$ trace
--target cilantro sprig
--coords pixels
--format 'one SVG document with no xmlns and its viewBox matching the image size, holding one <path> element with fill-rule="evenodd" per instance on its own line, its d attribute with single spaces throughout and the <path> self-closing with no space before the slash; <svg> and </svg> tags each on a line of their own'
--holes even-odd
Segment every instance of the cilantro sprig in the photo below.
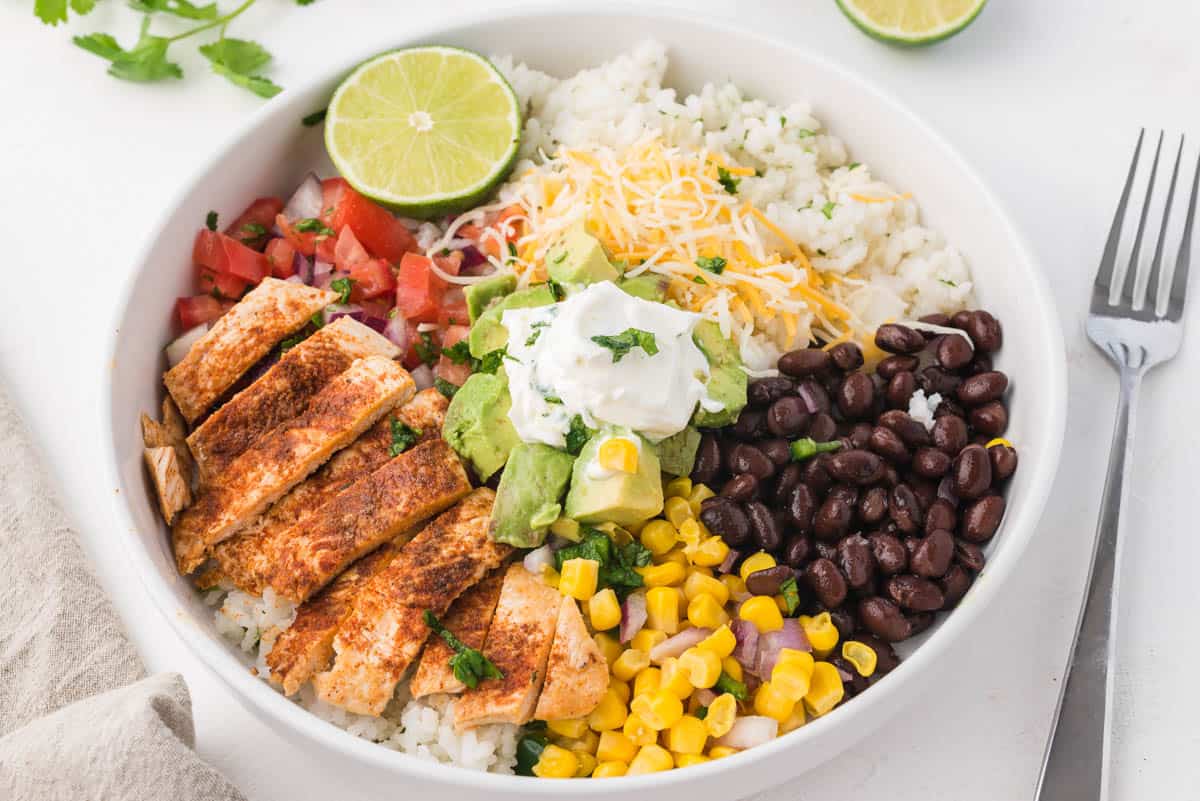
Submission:
<svg viewBox="0 0 1200 801">
<path fill-rule="evenodd" d="M 351 278 L 347 277 L 341 277 L 330 282 L 330 289 L 339 294 L 338 303 L 344 305 L 348 303 L 352 292 L 355 281 Z"/>
<path fill-rule="evenodd" d="M 390 428 L 391 442 L 389 448 L 389 456 L 394 457 L 399 455 L 414 446 L 423 432 L 419 429 L 414 429 L 399 419 L 394 417 L 390 422 Z"/>
<path fill-rule="evenodd" d="M 701 269 L 717 275 L 722 274 L 727 265 L 727 260 L 719 256 L 712 257 L 700 257 L 696 259 L 695 264 Z"/>
<path fill-rule="evenodd" d="M 455 677 L 470 689 L 476 688 L 480 681 L 487 679 L 503 679 L 504 675 L 482 652 L 463 643 L 451 632 L 442 625 L 431 611 L 424 611 L 424 621 L 431 630 L 440 636 L 456 654 L 448 661 Z"/>
<path fill-rule="evenodd" d="M 583 528 L 581 541 L 561 549 L 555 553 L 556 569 L 561 571 L 564 561 L 577 558 L 589 559 L 599 563 L 598 584 L 600 588 L 611 587 L 621 596 L 643 585 L 643 576 L 634 569 L 651 563 L 651 554 L 636 538 L 623 546 L 617 546 L 608 535 L 596 529 Z"/>
<path fill-rule="evenodd" d="M 581 415 L 577 414 L 572 417 L 569 424 L 569 428 L 565 436 L 565 450 L 572 455 L 578 455 L 587 441 L 591 436 L 591 432 L 586 425 Z"/>
<path fill-rule="evenodd" d="M 600 335 L 590 337 L 591 341 L 602 347 L 612 351 L 612 362 L 617 363 L 635 347 L 640 347 L 648 355 L 653 356 L 659 352 L 654 334 L 644 330 L 633 328 L 627 328 L 621 333 L 614 335 Z"/>
<path fill-rule="evenodd" d="M 741 179 L 735 178 L 726 168 L 718 166 L 718 181 L 725 190 L 731 194 L 736 194 L 738 190 L 738 185 Z"/>
</svg>

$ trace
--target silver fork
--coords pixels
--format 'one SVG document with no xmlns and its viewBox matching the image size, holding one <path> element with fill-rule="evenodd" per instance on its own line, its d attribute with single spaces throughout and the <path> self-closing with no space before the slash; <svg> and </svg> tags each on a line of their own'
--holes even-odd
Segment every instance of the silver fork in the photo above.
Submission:
<svg viewBox="0 0 1200 801">
<path fill-rule="evenodd" d="M 1182 320 L 1200 175 L 1200 163 L 1193 178 L 1187 215 L 1164 312 L 1160 314 L 1159 289 L 1163 274 L 1163 252 L 1183 150 L 1181 135 L 1146 287 L 1138 292 L 1139 259 L 1164 140 L 1160 132 L 1121 294 L 1115 301 L 1110 301 L 1123 224 L 1143 145 L 1144 129 L 1139 138 L 1093 287 L 1087 331 L 1090 340 L 1113 360 L 1120 374 L 1120 398 L 1085 599 L 1078 623 L 1037 789 L 1037 801 L 1107 801 L 1111 774 L 1110 739 L 1116 638 L 1120 511 L 1127 490 L 1136 405 L 1142 378 L 1153 367 L 1176 356 L 1183 334 Z"/>
</svg>

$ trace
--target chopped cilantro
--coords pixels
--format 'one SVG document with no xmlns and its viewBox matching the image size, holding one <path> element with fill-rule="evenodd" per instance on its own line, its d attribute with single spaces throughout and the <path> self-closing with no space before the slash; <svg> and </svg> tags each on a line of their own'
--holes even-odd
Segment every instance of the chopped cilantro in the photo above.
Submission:
<svg viewBox="0 0 1200 801">
<path fill-rule="evenodd" d="M 582 558 L 599 562 L 598 587 L 613 587 L 619 593 L 626 593 L 643 585 L 643 577 L 634 569 L 650 564 L 651 553 L 635 539 L 623 546 L 617 546 L 608 535 L 601 531 L 584 527 L 581 541 L 561 549 L 555 553 L 556 568 L 561 571 L 563 563 L 569 559 Z"/>
<path fill-rule="evenodd" d="M 420 341 L 414 344 L 413 349 L 420 360 L 427 365 L 432 366 L 437 362 L 440 352 L 437 346 L 433 341 L 431 333 L 427 331 L 419 332 L 419 337 Z"/>
<path fill-rule="evenodd" d="M 438 376 L 434 380 L 434 387 L 446 398 L 453 398 L 460 387 Z"/>
<path fill-rule="evenodd" d="M 389 448 L 389 456 L 394 457 L 399 455 L 414 445 L 418 440 L 422 432 L 409 426 L 398 418 L 393 418 L 390 423 L 391 442 Z"/>
<path fill-rule="evenodd" d="M 562 399 L 557 396 L 551 395 L 545 395 L 544 398 L 545 401 L 550 404 L 562 405 L 563 403 Z"/>
<path fill-rule="evenodd" d="M 424 621 L 431 630 L 440 636 L 456 654 L 448 661 L 455 677 L 470 689 L 476 688 L 482 679 L 504 679 L 504 674 L 479 650 L 466 645 L 440 623 L 431 611 L 424 611 Z"/>
<path fill-rule="evenodd" d="M 556 257 L 552 261 L 553 264 L 560 264 L 568 257 L 568 252 L 564 250 Z"/>
<path fill-rule="evenodd" d="M 510 261 L 516 260 L 518 256 L 518 252 L 515 243 L 511 242 L 507 242 L 507 247 L 510 259 Z"/>
<path fill-rule="evenodd" d="M 947 279 L 938 279 L 940 283 L 950 287 L 956 287 L 959 285 L 955 282 Z"/>
<path fill-rule="evenodd" d="M 787 615 L 789 616 L 794 615 L 800 604 L 800 595 L 795 577 L 790 577 L 783 582 L 780 587 L 780 591 L 785 603 Z"/>
<path fill-rule="evenodd" d="M 572 455 L 578 455 L 590 437 L 590 432 L 585 424 L 581 415 L 576 414 L 572 418 L 569 425 L 569 429 L 565 436 L 565 449 Z"/>
<path fill-rule="evenodd" d="M 211 231 L 216 231 L 218 224 L 218 213 L 214 210 L 210 210 L 206 216 L 206 227 Z"/>
<path fill-rule="evenodd" d="M 717 256 L 712 257 L 701 257 L 696 259 L 696 265 L 700 268 L 711 273 L 719 275 L 722 274 L 727 265 L 727 261 L 723 257 Z"/>
<path fill-rule="evenodd" d="M 354 280 L 348 277 L 343 277 L 333 280 L 330 284 L 330 289 L 339 293 L 338 304 L 348 304 L 353 287 Z"/>
<path fill-rule="evenodd" d="M 530 347 L 534 345 L 541 333 L 541 330 L 550 324 L 546 321 L 538 321 L 531 324 L 532 332 L 526 340 L 525 345 L 526 347 Z"/>
<path fill-rule="evenodd" d="M 718 166 L 718 181 L 725 190 L 731 194 L 736 194 L 738 190 L 738 186 L 740 179 L 735 178 L 726 168 Z"/>
<path fill-rule="evenodd" d="M 802 138 L 812 137 L 816 135 L 816 132 L 810 129 L 803 128 L 797 130 L 798 136 Z"/>
<path fill-rule="evenodd" d="M 787 122 L 787 117 L 785 116 L 781 116 L 780 119 L 781 126 L 786 126 Z"/>
<path fill-rule="evenodd" d="M 693 276 L 691 280 L 695 283 L 703 285 L 707 285 L 708 282 L 702 277 L 697 275 L 698 276 Z"/>
<path fill-rule="evenodd" d="M 862 165 L 858 162 L 853 162 L 848 165 L 847 169 L 849 170 L 853 170 Z"/>
<path fill-rule="evenodd" d="M 641 347 L 647 355 L 652 356 L 659 352 L 653 333 L 634 328 L 629 328 L 617 335 L 600 335 L 590 337 L 591 341 L 602 347 L 612 351 L 612 363 L 618 362 L 635 347 Z"/>
<path fill-rule="evenodd" d="M 560 301 L 564 299 L 567 294 L 561 284 L 560 284 L 552 279 L 547 281 L 547 284 L 555 300 Z"/>
<path fill-rule="evenodd" d="M 316 311 L 310 319 L 310 323 L 318 329 L 322 328 L 325 324 L 324 319 L 324 314 L 323 310 Z"/>
<path fill-rule="evenodd" d="M 496 373 L 505 358 L 509 358 L 506 347 L 487 352 L 478 362 L 475 371 L 478 372 L 492 374 Z"/>
<path fill-rule="evenodd" d="M 251 222 L 243 225 L 240 231 L 251 235 L 251 238 L 254 238 L 265 235 L 267 231 L 266 227 L 261 224 Z"/>
<path fill-rule="evenodd" d="M 301 123 L 306 127 L 313 127 L 321 123 L 325 120 L 327 112 L 327 108 L 324 108 L 309 114 L 302 118 Z"/>
<path fill-rule="evenodd" d="M 474 361 L 473 357 L 470 355 L 469 344 L 466 339 L 462 339 L 451 346 L 442 350 L 442 354 L 449 358 L 452 363 L 457 364 L 466 364 L 473 365 Z"/>
<path fill-rule="evenodd" d="M 829 201 L 824 204 L 821 210 L 826 219 L 831 220 L 833 211 L 837 207 L 837 203 L 833 201 Z"/>
<path fill-rule="evenodd" d="M 295 231 L 301 233 L 315 233 L 325 236 L 333 236 L 336 232 L 329 228 L 318 218 L 304 218 L 295 222 L 292 226 Z"/>
<path fill-rule="evenodd" d="M 291 337 L 284 339 L 280 344 L 280 353 L 281 355 L 302 342 L 309 336 L 305 331 L 301 331 L 301 332 Z"/>
</svg>

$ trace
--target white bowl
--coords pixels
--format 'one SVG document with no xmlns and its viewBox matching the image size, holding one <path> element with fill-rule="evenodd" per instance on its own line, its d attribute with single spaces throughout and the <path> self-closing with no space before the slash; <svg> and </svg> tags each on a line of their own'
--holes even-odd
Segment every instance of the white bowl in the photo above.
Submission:
<svg viewBox="0 0 1200 801">
<path fill-rule="evenodd" d="M 476 773 L 416 759 L 358 739 L 304 711 L 249 673 L 245 656 L 214 632 L 211 610 L 173 566 L 167 533 L 158 515 L 142 464 L 138 414 L 156 409 L 161 399 L 162 347 L 171 337 L 172 300 L 192 290 L 191 241 L 209 209 L 235 215 L 253 196 L 288 193 L 310 168 L 330 173 L 319 130 L 301 127 L 300 118 L 323 105 L 351 63 L 324 71 L 320 77 L 271 101 L 201 164 L 195 178 L 180 190 L 139 258 L 117 319 L 104 420 L 112 433 L 109 474 L 119 535 L 156 604 L 195 653 L 236 691 L 249 708 L 293 739 L 301 751 L 353 771 L 354 784 L 394 793 L 399 783 L 419 787 L 420 798 L 595 796 L 654 788 L 656 799 L 724 799 L 745 796 L 811 768 L 861 740 L 920 693 L 955 654 L 955 640 L 1001 592 L 1034 532 L 1058 464 L 1066 404 L 1064 344 L 1048 287 L 1023 242 L 988 189 L 947 143 L 896 101 L 842 67 L 793 46 L 689 16 L 607 6 L 603 9 L 520 11 L 396 39 L 396 47 L 424 43 L 454 44 L 486 53 L 507 52 L 546 72 L 563 75 L 598 63 L 649 36 L 665 42 L 670 54 L 669 84 L 690 91 L 711 80 L 733 79 L 745 92 L 779 103 L 806 98 L 819 119 L 879 176 L 917 197 L 926 223 L 962 250 L 976 278 L 980 303 L 1002 319 L 1007 336 L 997 365 L 1012 377 L 1010 437 L 1020 449 L 1020 466 L 1009 491 L 1007 516 L 990 548 L 988 566 L 959 607 L 924 635 L 902 665 L 865 695 L 788 735 L 729 758 L 685 770 L 650 776 L 565 783 Z"/>
</svg>

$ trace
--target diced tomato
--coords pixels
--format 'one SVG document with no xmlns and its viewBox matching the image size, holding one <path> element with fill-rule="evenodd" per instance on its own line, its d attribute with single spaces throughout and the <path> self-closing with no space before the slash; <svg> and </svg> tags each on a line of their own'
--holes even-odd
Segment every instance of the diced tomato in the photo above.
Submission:
<svg viewBox="0 0 1200 801">
<path fill-rule="evenodd" d="M 310 231 L 304 232 L 296 230 L 294 226 L 288 222 L 287 218 L 281 214 L 276 217 L 276 223 L 296 250 L 306 256 L 312 256 L 316 255 L 324 261 L 333 261 L 333 248 L 337 238 L 317 231 Z M 317 252 L 320 247 L 321 252 Z"/>
<path fill-rule="evenodd" d="M 424 363 L 421 357 L 418 353 L 416 345 L 425 343 L 421 335 L 417 330 L 418 324 L 414 321 L 406 320 L 405 324 L 406 334 L 407 349 L 402 362 L 404 367 L 410 370 L 414 369 Z M 436 332 L 431 332 L 430 334 L 431 338 Z"/>
<path fill-rule="evenodd" d="M 441 307 L 438 314 L 438 323 L 444 327 L 464 327 L 469 320 L 468 310 L 464 292 L 461 287 L 453 286 L 444 291 L 441 303 Z"/>
<path fill-rule="evenodd" d="M 462 386 L 471 375 L 471 368 L 469 364 L 455 364 L 446 356 L 442 355 L 433 370 L 435 376 L 447 381 L 458 386 Z"/>
<path fill-rule="evenodd" d="M 405 226 L 388 211 L 354 190 L 343 179 L 330 179 L 323 183 L 323 216 L 330 228 L 339 232 L 346 226 L 353 228 L 358 239 L 370 254 L 394 264 L 400 262 L 405 253 L 416 250 L 415 239 Z"/>
<path fill-rule="evenodd" d="M 350 277 L 354 282 L 352 289 L 351 300 L 357 302 L 386 295 L 396 288 L 396 278 L 387 262 L 381 259 L 371 259 L 357 264 L 350 268 Z"/>
<path fill-rule="evenodd" d="M 265 255 L 270 266 L 271 274 L 279 278 L 287 278 L 295 274 L 294 266 L 296 249 L 286 238 L 278 237 L 270 240 L 266 246 Z"/>
<path fill-rule="evenodd" d="M 462 251 L 450 251 L 447 255 L 436 255 L 432 258 L 440 270 L 456 276 L 460 273 L 463 261 L 463 256 Z"/>
<path fill-rule="evenodd" d="M 193 259 L 198 265 L 220 273 L 230 274 L 256 284 L 270 273 L 270 266 L 265 256 L 225 234 L 211 231 L 205 228 L 199 231 L 193 249 Z"/>
<path fill-rule="evenodd" d="M 221 316 L 227 308 L 217 299 L 209 295 L 196 295 L 196 296 L 176 298 L 175 311 L 183 330 L 188 330 L 203 323 L 210 322 Z"/>
<path fill-rule="evenodd" d="M 202 293 L 211 294 L 215 293 L 226 299 L 237 300 L 241 298 L 250 284 L 242 278 L 226 273 L 219 273 L 203 267 L 199 269 L 198 282 L 199 288 Z"/>
<path fill-rule="evenodd" d="M 391 318 L 391 314 L 394 304 L 394 296 L 390 295 L 385 295 L 380 297 L 355 301 L 363 309 L 365 316 L 386 320 Z"/>
<path fill-rule="evenodd" d="M 283 200 L 276 197 L 262 197 L 255 200 L 226 228 L 225 233 L 242 242 L 260 249 L 275 221 L 276 217 L 284 208 Z"/>
<path fill-rule="evenodd" d="M 396 304 L 399 311 L 409 322 L 433 322 L 437 320 L 444 283 L 436 277 L 431 268 L 432 262 L 427 257 L 414 253 L 407 253 L 402 257 L 396 288 Z"/>
<path fill-rule="evenodd" d="M 451 325 L 442 331 L 441 342 L 443 348 L 450 348 L 462 340 L 467 338 L 470 330 L 469 326 L 460 324 L 458 325 Z"/>
<path fill-rule="evenodd" d="M 369 260 L 370 257 L 355 235 L 353 230 L 349 225 L 340 229 L 334 248 L 334 262 L 338 269 L 349 270 L 352 266 Z"/>
</svg>

